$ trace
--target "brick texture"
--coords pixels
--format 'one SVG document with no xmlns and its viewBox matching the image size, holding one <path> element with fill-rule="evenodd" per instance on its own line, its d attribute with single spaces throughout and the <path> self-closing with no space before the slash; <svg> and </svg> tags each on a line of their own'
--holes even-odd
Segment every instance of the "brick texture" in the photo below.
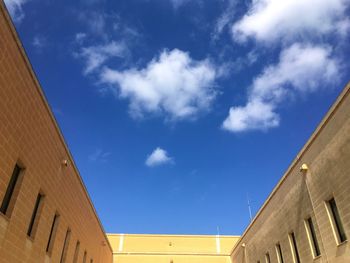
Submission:
<svg viewBox="0 0 350 263">
<path fill-rule="evenodd" d="M 11 215 L 4 215 L 0 213 L 0 262 L 4 263 L 27 262 L 60 262 L 65 236 L 67 229 L 71 228 L 71 235 L 66 257 L 66 262 L 72 262 L 74 255 L 76 241 L 80 240 L 80 249 L 77 262 L 82 262 L 84 250 L 87 250 L 87 263 L 92 259 L 96 262 L 112 263 L 112 251 L 76 168 L 28 61 L 2 1 L 0 5 L 0 169 L 0 203 L 2 201 L 16 162 L 25 168 L 21 174 L 20 186 L 13 195 L 15 199 L 10 204 Z M 39 190 L 45 195 L 39 215 L 34 238 L 27 237 L 27 231 Z M 45 252 L 53 219 L 55 212 L 61 214 L 51 255 Z M 63 159 L 68 160 L 68 166 L 61 165 Z"/>
<path fill-rule="evenodd" d="M 350 103 L 350 85 L 349 83 L 318 128 L 287 171 L 285 175 L 268 199 L 233 250 L 231 257 L 233 263 L 252 262 L 265 262 L 265 254 L 269 252 L 272 263 L 278 262 L 275 247 L 278 242 L 281 246 L 284 262 L 294 262 L 288 234 L 294 231 L 301 262 L 350 262 L 350 245 L 348 241 L 340 244 L 335 237 L 330 218 L 327 212 L 326 203 L 329 199 L 334 198 L 348 239 L 350 238 Z M 320 256 L 314 259 L 312 253 L 304 222 L 307 217 L 312 218 L 321 252 Z M 307 164 L 308 168 L 306 173 L 300 171 L 301 164 Z"/>
</svg>

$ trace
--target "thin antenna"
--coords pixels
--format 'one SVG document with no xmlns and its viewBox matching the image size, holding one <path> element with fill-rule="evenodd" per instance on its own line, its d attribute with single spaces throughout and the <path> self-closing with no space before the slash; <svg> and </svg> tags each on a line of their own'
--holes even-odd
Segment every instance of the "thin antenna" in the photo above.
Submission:
<svg viewBox="0 0 350 263">
<path fill-rule="evenodd" d="M 249 213 L 250 219 L 251 222 L 252 220 L 252 215 L 250 203 L 249 197 L 247 192 L 247 200 Z"/>
</svg>

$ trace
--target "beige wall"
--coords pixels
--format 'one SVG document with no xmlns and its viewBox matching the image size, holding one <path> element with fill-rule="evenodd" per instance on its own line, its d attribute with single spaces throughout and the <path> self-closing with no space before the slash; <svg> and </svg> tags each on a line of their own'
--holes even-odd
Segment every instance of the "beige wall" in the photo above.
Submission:
<svg viewBox="0 0 350 263">
<path fill-rule="evenodd" d="M 114 262 L 127 263 L 141 262 L 146 263 L 150 262 L 155 263 L 159 262 L 163 263 L 183 263 L 187 262 L 190 263 L 209 263 L 213 262 L 218 263 L 229 263 L 230 259 L 229 255 L 234 244 L 239 240 L 239 236 L 214 236 L 179 235 L 139 235 L 107 234 L 113 249 L 114 258 Z"/>
<path fill-rule="evenodd" d="M 350 85 L 347 86 L 323 121 L 308 142 L 300 152 L 242 237 L 228 236 L 121 235 L 110 234 L 107 239 L 70 154 L 41 90 L 2 2 L 0 2 L 0 203 L 3 199 L 13 170 L 16 163 L 24 168 L 10 204 L 9 211 L 6 215 L 0 213 L 0 262 L 54 262 L 59 262 L 67 229 L 71 229 L 71 236 L 66 256 L 67 262 L 72 262 L 77 241 L 81 241 L 78 262 L 82 262 L 84 251 L 87 252 L 87 263 L 93 258 L 94 262 L 142 263 L 221 263 L 265 262 L 264 256 L 268 251 L 272 263 L 277 262 L 275 244 L 280 242 L 285 262 L 293 262 L 288 234 L 294 231 L 300 256 L 302 262 L 350 262 L 350 242 L 337 243 L 325 203 L 329 198 L 335 198 L 347 237 L 350 237 Z M 313 259 L 304 221 L 309 215 L 313 220 L 321 253 L 320 257 Z M 43 203 L 39 210 L 35 236 L 30 238 L 26 235 L 38 192 L 45 194 Z M 60 219 L 52 253 L 45 253 L 54 213 L 60 213 Z M 304 173 L 299 171 L 302 164 L 307 164 L 308 170 Z M 62 165 L 62 160 L 68 160 L 68 166 Z"/>
<path fill-rule="evenodd" d="M 60 262 L 61 254 L 67 229 L 71 228 L 71 236 L 67 252 L 66 262 L 72 262 L 76 243 L 80 240 L 80 249 L 78 262 L 82 262 L 83 252 L 87 250 L 87 261 L 102 262 L 107 263 L 112 262 L 112 252 L 103 230 L 75 166 L 42 93 L 38 83 L 33 73 L 5 9 L 2 1 L 0 1 L 0 165 L 0 203 L 2 202 L 15 164 L 19 163 L 24 169 L 21 175 L 23 179 L 15 194 L 10 206 L 11 213 L 5 215 L 0 213 L 0 262 L 4 263 L 27 262 Z M 39 191 L 45 194 L 43 205 L 40 210 L 36 234 L 33 239 L 27 236 L 27 231 L 32 214 L 36 198 Z M 56 211 L 60 214 L 58 229 L 51 256 L 45 252 L 54 215 Z M 61 163 L 63 159 L 68 159 L 68 166 L 64 167 Z"/>
<path fill-rule="evenodd" d="M 350 238 L 350 95 L 350 85 L 348 85 L 340 96 L 318 128 L 291 165 L 282 179 L 244 234 L 232 253 L 232 263 L 265 261 L 264 255 L 269 251 L 271 262 L 277 262 L 275 244 L 280 242 L 285 262 L 293 262 L 288 234 L 294 231 L 300 256 L 302 262 L 350 262 L 350 245 L 348 241 L 337 245 L 325 204 L 331 197 L 335 198 L 338 208 L 348 239 Z M 310 215 L 315 225 L 317 238 L 321 249 L 321 256 L 313 260 L 304 221 Z M 300 166 L 305 163 L 308 167 L 308 171 L 304 173 L 300 171 Z"/>
</svg>

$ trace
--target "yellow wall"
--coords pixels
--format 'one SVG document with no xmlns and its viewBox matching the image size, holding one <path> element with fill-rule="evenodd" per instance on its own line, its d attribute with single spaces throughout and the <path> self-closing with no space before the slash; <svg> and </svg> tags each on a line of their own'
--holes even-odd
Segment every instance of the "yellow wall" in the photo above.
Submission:
<svg viewBox="0 0 350 263">
<path fill-rule="evenodd" d="M 346 87 L 309 140 L 299 153 L 250 225 L 243 234 L 241 239 L 236 245 L 231 257 L 233 263 L 265 262 L 265 254 L 269 253 L 271 263 L 277 263 L 276 244 L 280 244 L 283 256 L 284 262 L 294 262 L 292 247 L 289 237 L 290 232 L 294 232 L 299 257 L 301 262 L 334 262 L 341 263 L 350 262 L 350 213 L 350 100 L 350 82 Z M 336 237 L 336 230 L 331 220 L 332 216 L 328 213 L 326 204 L 332 197 L 336 202 L 343 227 L 349 241 L 339 242 Z M 313 256 L 311 243 L 304 220 L 311 217 L 320 249 L 320 256 Z M 309 168 L 304 171 L 299 170 L 304 163 Z"/>
<path fill-rule="evenodd" d="M 235 245 L 239 238 L 238 236 L 214 236 L 176 235 L 146 235 L 114 234 L 107 234 L 108 238 L 111 244 L 113 251 L 114 262 L 123 263 L 131 263 L 135 262 L 150 263 L 155 263 L 159 262 L 170 263 L 170 262 L 177 263 L 187 262 L 192 263 L 212 263 L 216 262 L 229 263 L 231 258 L 229 256 L 233 246 Z"/>
<path fill-rule="evenodd" d="M 4 2 L 0 0 L 0 205 L 3 201 L 15 166 L 17 163 L 22 169 L 14 191 L 10 199 L 9 208 L 5 213 L 0 212 L 0 263 L 38 263 L 42 262 L 51 263 L 61 262 L 71 263 L 76 254 L 78 262 L 83 262 L 84 251 L 86 251 L 86 262 L 112 263 L 112 252 L 104 231 L 76 167 L 44 96 L 3 3 Z M 38 193 L 44 195 L 33 226 L 32 234 L 27 235 Z M 55 213 L 60 215 L 57 223 L 56 232 L 52 235 L 51 248 L 47 253 L 46 250 Z M 65 260 L 61 260 L 63 247 L 67 247 Z M 70 238 L 66 238 L 67 229 L 70 229 Z M 62 160 L 67 160 L 67 165 L 62 164 Z"/>
</svg>

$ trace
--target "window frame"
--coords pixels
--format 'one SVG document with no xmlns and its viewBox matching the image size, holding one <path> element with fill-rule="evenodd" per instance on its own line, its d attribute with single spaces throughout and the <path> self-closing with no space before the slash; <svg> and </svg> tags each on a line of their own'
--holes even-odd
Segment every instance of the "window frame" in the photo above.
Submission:
<svg viewBox="0 0 350 263">
<path fill-rule="evenodd" d="M 336 241 L 337 245 L 340 245 L 344 243 L 348 240 L 342 220 L 338 206 L 334 196 L 333 196 L 325 202 L 326 209 L 331 225 L 332 231 Z M 331 206 L 333 202 L 334 206 Z M 342 237 L 344 236 L 345 238 Z"/>
<path fill-rule="evenodd" d="M 276 249 L 277 261 L 279 263 L 284 263 L 283 253 L 282 248 L 280 243 L 278 243 L 280 242 L 276 243 L 275 248 Z"/>
<path fill-rule="evenodd" d="M 56 235 L 58 230 L 60 218 L 60 214 L 56 211 L 51 225 L 50 231 L 49 238 L 47 243 L 46 252 L 49 256 L 51 256 L 54 245 L 56 239 Z"/>
<path fill-rule="evenodd" d="M 313 258 L 314 259 L 321 256 L 321 252 L 319 244 L 317 237 L 315 226 L 313 222 L 312 217 L 310 216 L 304 220 L 304 223 L 308 239 L 309 243 Z"/>
<path fill-rule="evenodd" d="M 41 190 L 38 193 L 34 206 L 32 214 L 28 228 L 27 233 L 27 237 L 34 240 L 39 222 L 41 217 L 41 213 L 43 208 L 45 196 Z"/>
<path fill-rule="evenodd" d="M 289 241 L 292 254 L 293 262 L 296 263 L 300 263 L 300 256 L 296 239 L 294 231 L 293 231 L 289 233 L 288 236 Z"/>
<path fill-rule="evenodd" d="M 10 219 L 16 203 L 19 193 L 23 179 L 23 177 L 25 169 L 19 162 L 16 162 L 11 175 L 7 184 L 6 190 L 1 202 L 0 209 L 0 214 L 4 216 L 9 219 Z"/>
<path fill-rule="evenodd" d="M 67 258 L 68 249 L 69 249 L 70 240 L 72 232 L 70 228 L 68 226 L 66 233 L 62 249 L 60 263 L 65 263 Z"/>
</svg>

